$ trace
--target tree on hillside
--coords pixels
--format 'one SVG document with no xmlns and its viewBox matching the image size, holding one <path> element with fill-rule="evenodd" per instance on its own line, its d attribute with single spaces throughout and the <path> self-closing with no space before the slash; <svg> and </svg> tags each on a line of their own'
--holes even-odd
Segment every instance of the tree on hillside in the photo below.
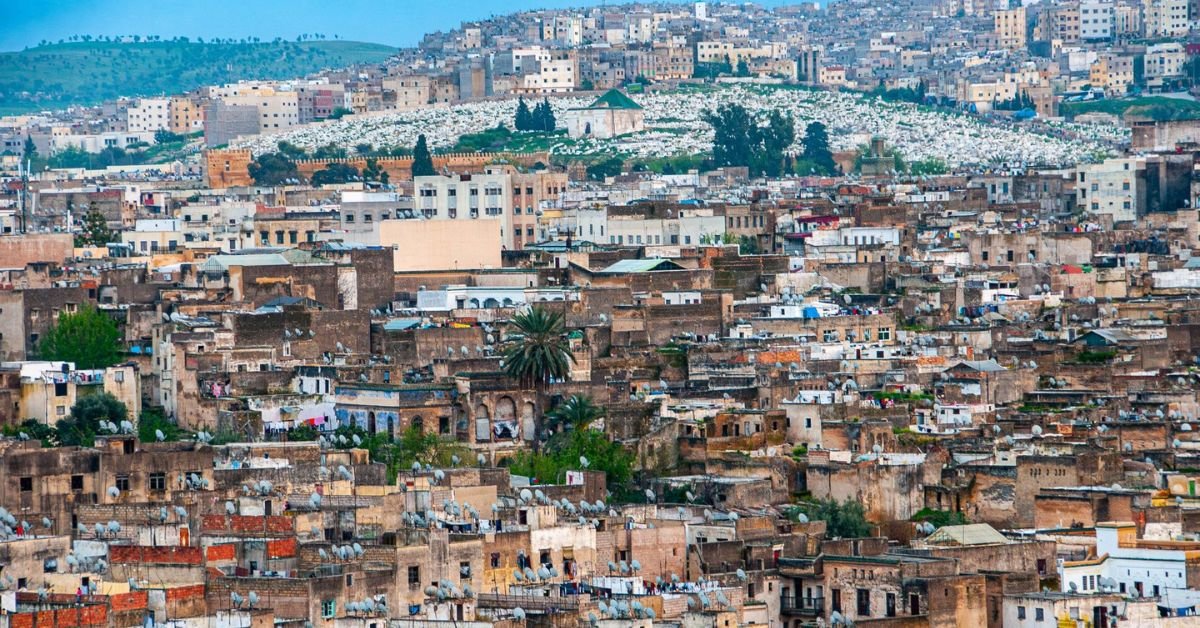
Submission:
<svg viewBox="0 0 1200 628">
<path fill-rule="evenodd" d="M 75 246 L 84 247 L 90 246 L 99 247 L 105 246 L 109 243 L 120 240 L 116 234 L 108 228 L 108 223 L 103 213 L 96 210 L 91 210 L 85 216 L 81 232 L 75 236 Z"/>
<path fill-rule="evenodd" d="M 248 169 L 250 175 L 257 185 L 264 186 L 270 186 L 283 185 L 295 181 L 300 181 L 301 177 L 293 161 L 281 153 L 268 153 L 260 156 L 249 164 Z"/>
<path fill-rule="evenodd" d="M 315 172 L 311 178 L 311 183 L 315 186 L 329 184 L 336 184 L 347 183 L 359 179 L 359 172 L 354 166 L 343 163 L 332 163 L 327 165 L 324 169 Z"/>
<path fill-rule="evenodd" d="M 413 151 L 412 176 L 431 176 L 436 175 L 436 171 L 433 165 L 432 158 L 427 143 L 426 136 L 420 133 Z"/>
<path fill-rule="evenodd" d="M 526 102 L 523 97 L 519 97 L 517 108 L 514 118 L 514 128 L 518 131 L 528 131 L 533 129 L 534 122 L 532 114 Z"/>
<path fill-rule="evenodd" d="M 812 168 L 816 170 L 816 174 L 832 175 L 837 173 L 837 166 L 830 149 L 827 129 L 824 124 L 815 121 L 807 125 L 802 143 L 803 147 L 802 158 Z"/>
<path fill-rule="evenodd" d="M 63 313 L 40 340 L 38 349 L 39 357 L 44 360 L 72 362 L 78 369 L 102 369 L 114 364 L 119 360 L 120 332 L 112 318 L 90 305 L 83 305 L 75 313 Z"/>
<path fill-rule="evenodd" d="M 790 115 L 784 115 L 778 110 L 774 110 L 769 114 L 767 125 L 757 129 L 759 137 L 759 147 L 756 164 L 754 169 L 770 177 L 779 177 L 783 172 L 784 168 L 785 154 L 795 140 L 795 129 L 793 120 Z"/>
<path fill-rule="evenodd" d="M 556 127 L 556 119 L 551 106 L 547 98 L 536 106 L 533 115 L 533 130 L 545 132 L 553 132 Z"/>
<path fill-rule="evenodd" d="M 716 110 L 705 113 L 705 119 L 713 129 L 713 158 L 716 166 L 746 166 L 755 175 L 779 176 L 783 170 L 787 150 L 795 140 L 794 122 L 791 117 L 776 110 L 769 113 L 766 126 L 761 126 L 751 113 L 743 105 L 732 103 L 722 105 Z"/>
<path fill-rule="evenodd" d="M 128 408 L 112 394 L 104 392 L 81 397 L 71 409 L 68 417 L 58 422 L 56 426 L 57 440 L 61 446 L 93 447 L 95 435 L 100 431 L 101 422 L 106 421 L 118 424 L 128 418 Z"/>
</svg>

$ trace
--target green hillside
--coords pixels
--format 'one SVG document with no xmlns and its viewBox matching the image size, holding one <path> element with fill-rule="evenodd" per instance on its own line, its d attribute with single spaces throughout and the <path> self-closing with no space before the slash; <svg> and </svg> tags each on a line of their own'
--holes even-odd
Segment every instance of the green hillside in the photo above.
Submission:
<svg viewBox="0 0 1200 628">
<path fill-rule="evenodd" d="M 1157 96 L 1144 96 L 1135 98 L 1105 99 L 1073 103 L 1064 103 L 1059 107 L 1062 113 L 1070 118 L 1088 113 L 1105 113 L 1120 117 L 1128 115 L 1158 120 L 1194 119 L 1200 117 L 1200 102 L 1186 99 Z"/>
<path fill-rule="evenodd" d="M 378 44 L 339 40 L 327 41 L 240 43 L 203 43 L 192 41 L 173 40 L 130 43 L 89 41 L 43 45 L 18 52 L 0 53 L 0 114 L 16 113 L 60 108 L 75 104 L 93 104 L 123 96 L 140 96 L 181 93 L 197 87 L 241 80 L 294 78 L 327 68 L 340 68 L 355 64 L 381 62 L 395 52 L 394 48 Z"/>
</svg>

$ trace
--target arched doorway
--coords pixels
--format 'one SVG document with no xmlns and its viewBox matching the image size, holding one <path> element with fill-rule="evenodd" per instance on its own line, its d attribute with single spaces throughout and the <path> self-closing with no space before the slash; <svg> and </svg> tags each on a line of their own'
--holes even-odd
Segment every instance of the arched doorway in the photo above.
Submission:
<svg viewBox="0 0 1200 628">
<path fill-rule="evenodd" d="M 396 425 L 396 421 L 395 416 L 389 414 L 387 421 L 387 432 L 390 440 L 394 440 L 396 437 L 395 429 Z"/>
<path fill-rule="evenodd" d="M 377 430 L 376 419 L 376 415 L 374 411 L 369 411 L 367 417 L 367 432 L 370 434 L 375 434 Z"/>
<path fill-rule="evenodd" d="M 413 417 L 410 423 L 411 427 L 424 434 L 423 423 L 423 418 L 419 415 Z"/>
</svg>

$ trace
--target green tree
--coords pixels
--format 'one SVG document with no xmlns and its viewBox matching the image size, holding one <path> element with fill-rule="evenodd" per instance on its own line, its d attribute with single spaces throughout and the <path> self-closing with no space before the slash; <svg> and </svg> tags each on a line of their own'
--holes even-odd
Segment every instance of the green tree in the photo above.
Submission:
<svg viewBox="0 0 1200 628">
<path fill-rule="evenodd" d="M 611 157 L 600 162 L 587 166 L 586 171 L 588 178 L 597 181 L 603 181 L 609 177 L 614 177 L 620 175 L 623 170 L 624 161 L 618 157 Z"/>
<path fill-rule="evenodd" d="M 38 152 L 35 144 L 31 137 L 27 135 L 23 148 L 23 156 L 24 160 L 32 161 L 38 159 Z"/>
<path fill-rule="evenodd" d="M 328 165 L 322 170 L 315 172 L 311 178 L 311 183 L 315 186 L 329 184 L 338 184 L 350 182 L 355 180 L 359 177 L 360 173 L 354 166 L 344 163 L 335 162 Z"/>
<path fill-rule="evenodd" d="M 343 148 L 331 143 L 319 147 L 314 151 L 313 156 L 316 159 L 345 159 L 347 156 L 347 151 Z"/>
<path fill-rule="evenodd" d="M 115 364 L 120 358 L 120 333 L 116 324 L 111 317 L 90 305 L 83 305 L 75 313 L 62 313 L 40 341 L 38 349 L 39 357 L 44 360 L 71 362 L 79 369 L 101 369 Z"/>
<path fill-rule="evenodd" d="M 735 103 L 727 103 L 720 105 L 715 111 L 705 112 L 704 120 L 712 127 L 714 135 L 713 144 L 713 160 L 716 167 L 733 166 L 750 166 L 753 159 L 753 147 L 754 123 L 748 110 L 743 105 Z"/>
<path fill-rule="evenodd" d="M 74 237 L 75 245 L 81 247 L 91 246 L 102 247 L 111 242 L 118 241 L 116 234 L 108 228 L 107 220 L 103 214 L 96 210 L 91 210 L 85 216 L 81 232 Z"/>
<path fill-rule="evenodd" d="M 127 407 L 112 394 L 104 392 L 81 397 L 71 409 L 68 417 L 58 422 L 55 427 L 59 444 L 66 446 L 92 447 L 102 421 L 109 421 L 117 424 L 127 419 L 128 413 Z"/>
<path fill-rule="evenodd" d="M 848 499 L 843 504 L 831 499 L 826 499 L 807 504 L 801 505 L 798 512 L 804 512 L 811 521 L 825 521 L 827 528 L 827 538 L 858 538 L 870 536 L 872 529 L 865 516 L 865 508 L 862 503 Z"/>
<path fill-rule="evenodd" d="M 538 305 L 516 315 L 511 319 L 507 345 L 504 355 L 504 369 L 509 376 L 527 385 L 542 387 L 554 380 L 564 379 L 568 373 L 573 360 L 566 334 L 563 314 Z"/>
<path fill-rule="evenodd" d="M 803 149 L 802 158 L 818 170 L 817 174 L 832 175 L 837 173 L 837 166 L 830 149 L 827 129 L 824 124 L 815 121 L 808 124 L 805 131 L 805 136 L 802 142 Z"/>
<path fill-rule="evenodd" d="M 590 397 L 573 395 L 547 414 L 547 427 L 553 431 L 585 428 L 598 419 L 606 415 L 606 411 L 603 407 L 595 405 Z"/>
<path fill-rule="evenodd" d="M 747 166 L 753 175 L 779 176 L 783 172 L 787 148 L 795 141 L 795 129 L 792 117 L 777 110 L 769 112 L 766 126 L 760 126 L 749 111 L 742 105 L 735 103 L 727 103 L 705 114 L 705 119 L 711 126 L 714 134 L 713 147 L 714 165 L 719 166 Z"/>
<path fill-rule="evenodd" d="M 353 114 L 353 111 L 344 107 L 339 107 L 334 108 L 330 114 L 327 119 L 336 120 L 341 118 L 347 115 Z"/>
<path fill-rule="evenodd" d="M 57 432 L 51 427 L 32 418 L 30 418 L 17 425 L 7 425 L 0 429 L 0 434 L 12 438 L 21 438 L 22 434 L 26 438 L 42 442 L 43 447 L 52 447 L 57 445 Z"/>
<path fill-rule="evenodd" d="M 365 165 L 362 174 L 363 179 L 367 181 L 377 181 L 385 185 L 389 183 L 390 176 L 388 172 L 379 166 L 378 159 L 373 157 L 367 157 Z"/>
<path fill-rule="evenodd" d="M 292 160 L 299 159 L 303 159 L 308 157 L 307 151 L 301 147 L 285 140 L 277 141 L 277 152 L 287 158 Z"/>
<path fill-rule="evenodd" d="M 412 176 L 432 176 L 436 174 L 431 155 L 428 147 L 426 138 L 424 134 L 420 134 L 413 151 Z"/>
<path fill-rule="evenodd" d="M 563 314 L 540 306 L 535 306 L 526 311 L 515 315 L 511 321 L 505 342 L 503 368 L 506 374 L 526 386 L 532 386 L 535 392 L 535 408 L 544 408 L 543 398 L 546 386 L 556 380 L 564 380 L 569 373 L 570 365 L 573 360 L 566 334 Z M 540 445 L 540 438 L 534 445 Z M 541 434 L 542 430 L 538 428 L 537 433 Z"/>
<path fill-rule="evenodd" d="M 186 137 L 182 135 L 174 133 L 166 129 L 160 129 L 155 131 L 154 138 L 156 143 L 162 144 L 185 141 Z"/>
<path fill-rule="evenodd" d="M 188 431 L 181 429 L 178 425 L 166 418 L 161 407 L 145 406 L 138 418 L 137 424 L 138 438 L 144 442 L 157 442 L 157 433 L 161 432 L 164 436 L 163 441 L 168 442 L 177 441 L 188 436 Z"/>
<path fill-rule="evenodd" d="M 533 116 L 526 102 L 523 97 L 519 97 L 518 103 L 514 119 L 514 128 L 518 131 L 528 131 L 534 129 L 534 123 Z"/>
<path fill-rule="evenodd" d="M 510 472 L 534 478 L 538 483 L 554 484 L 563 482 L 566 471 L 584 469 L 581 459 L 587 459 L 586 469 L 605 472 L 607 485 L 618 498 L 627 497 L 634 461 L 634 455 L 621 444 L 610 440 L 604 432 L 588 428 L 582 428 L 556 434 L 547 443 L 543 452 L 521 451 L 510 462 Z"/>
<path fill-rule="evenodd" d="M 739 59 L 736 69 L 736 75 L 739 77 L 746 77 L 750 76 L 750 71 L 747 63 L 745 59 Z"/>
<path fill-rule="evenodd" d="M 547 97 L 536 106 L 533 115 L 533 130 L 545 132 L 553 132 L 556 127 L 556 119 Z"/>
<path fill-rule="evenodd" d="M 759 145 L 758 155 L 755 171 L 770 177 L 779 177 L 783 172 L 786 152 L 795 141 L 795 132 L 794 121 L 790 115 L 785 115 L 778 110 L 772 110 L 768 117 L 767 127 L 758 127 Z"/>
<path fill-rule="evenodd" d="M 300 181 L 301 177 L 295 163 L 283 153 L 268 153 L 260 156 L 249 164 L 248 169 L 250 175 L 257 185 L 264 186 L 277 186 Z"/>
</svg>

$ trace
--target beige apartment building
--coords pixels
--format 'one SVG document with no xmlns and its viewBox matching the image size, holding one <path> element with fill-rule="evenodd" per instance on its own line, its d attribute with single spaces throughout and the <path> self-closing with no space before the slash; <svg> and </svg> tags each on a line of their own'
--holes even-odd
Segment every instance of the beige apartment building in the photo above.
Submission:
<svg viewBox="0 0 1200 628">
<path fill-rule="evenodd" d="M 185 96 L 175 96 L 170 99 L 169 108 L 169 114 L 170 118 L 169 129 L 172 133 L 181 134 L 186 134 L 203 131 L 204 125 L 204 107 L 198 100 Z"/>
<path fill-rule="evenodd" d="M 1024 7 L 1013 9 L 997 11 L 994 16 L 994 30 L 1000 47 L 1012 50 L 1023 49 L 1026 45 L 1026 11 Z"/>
</svg>

